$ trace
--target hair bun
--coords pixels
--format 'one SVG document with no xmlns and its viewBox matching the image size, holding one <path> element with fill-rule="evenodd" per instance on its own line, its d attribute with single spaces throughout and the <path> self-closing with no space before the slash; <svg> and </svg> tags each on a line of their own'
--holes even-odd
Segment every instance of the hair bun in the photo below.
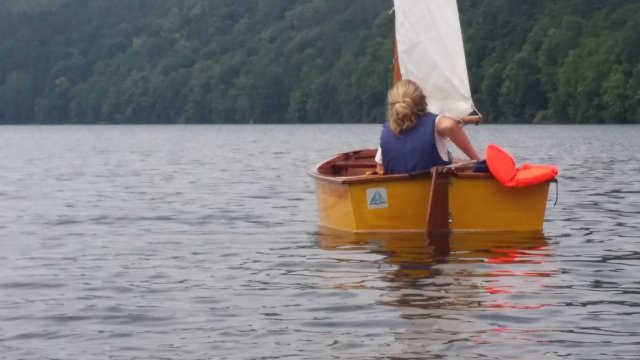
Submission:
<svg viewBox="0 0 640 360">
<path fill-rule="evenodd" d="M 389 125 L 394 134 L 398 135 L 400 131 L 411 128 L 416 124 L 417 118 L 426 112 L 426 98 L 422 90 L 417 83 L 406 79 L 398 82 L 389 90 L 387 100 Z"/>
<path fill-rule="evenodd" d="M 394 106 L 396 114 L 400 116 L 401 117 L 409 116 L 413 113 L 411 101 L 410 99 L 404 99 L 400 102 L 399 102 Z"/>
</svg>

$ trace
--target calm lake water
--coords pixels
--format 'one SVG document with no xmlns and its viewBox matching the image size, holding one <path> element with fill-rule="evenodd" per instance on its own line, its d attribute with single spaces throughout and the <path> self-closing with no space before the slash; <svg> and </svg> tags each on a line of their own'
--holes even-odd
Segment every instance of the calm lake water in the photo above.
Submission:
<svg viewBox="0 0 640 360">
<path fill-rule="evenodd" d="M 640 126 L 483 126 L 466 128 L 478 150 L 493 142 L 511 151 L 517 162 L 554 163 L 560 167 L 558 203 L 554 207 L 555 187 L 550 192 L 544 237 L 498 236 L 457 236 L 445 241 L 428 241 L 421 236 L 387 237 L 334 236 L 318 232 L 313 185 L 306 173 L 312 165 L 340 151 L 376 146 L 380 125 L 239 126 L 0 126 L 0 359 L 582 359 L 637 359 L 640 353 Z"/>
</svg>

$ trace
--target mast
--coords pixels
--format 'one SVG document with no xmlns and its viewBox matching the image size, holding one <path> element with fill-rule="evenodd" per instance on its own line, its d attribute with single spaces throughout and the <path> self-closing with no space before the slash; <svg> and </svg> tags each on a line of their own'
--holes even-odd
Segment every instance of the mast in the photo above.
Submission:
<svg viewBox="0 0 640 360">
<path fill-rule="evenodd" d="M 398 54 L 397 45 L 397 41 L 395 35 L 394 36 L 394 42 L 393 47 L 394 51 L 393 64 L 393 84 L 395 84 L 400 81 L 402 77 L 400 69 Z"/>
</svg>

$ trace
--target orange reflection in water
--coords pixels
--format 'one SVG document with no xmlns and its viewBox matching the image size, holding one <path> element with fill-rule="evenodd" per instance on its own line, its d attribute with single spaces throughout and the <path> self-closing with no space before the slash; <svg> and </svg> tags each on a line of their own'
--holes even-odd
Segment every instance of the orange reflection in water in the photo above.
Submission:
<svg viewBox="0 0 640 360">
<path fill-rule="evenodd" d="M 319 233 L 318 242 L 320 247 L 340 255 L 339 261 L 358 261 L 361 271 L 332 274 L 333 287 L 351 291 L 382 290 L 383 296 L 374 300 L 376 305 L 389 306 L 399 310 L 399 317 L 409 322 L 406 328 L 393 331 L 397 342 L 404 349 L 398 357 L 421 358 L 427 355 L 437 358 L 446 352 L 447 344 L 469 345 L 532 343 L 545 343 L 544 334 L 549 330 L 511 319 L 540 317 L 545 314 L 535 314 L 548 306 L 545 282 L 554 276 L 557 270 L 546 238 L 541 234 L 457 234 L 436 238 L 428 238 L 423 234 L 351 234 Z M 368 261 L 374 262 L 377 266 L 361 267 Z"/>
<path fill-rule="evenodd" d="M 453 307 L 539 309 L 547 304 L 525 304 L 512 302 L 506 295 L 533 293 L 544 286 L 544 279 L 553 276 L 556 270 L 550 267 L 547 239 L 541 234 L 502 233 L 498 234 L 455 234 L 439 237 L 427 238 L 425 234 L 354 234 L 321 232 L 318 237 L 319 247 L 331 251 L 350 251 L 375 255 L 375 261 L 388 266 L 380 266 L 377 280 L 383 280 L 388 287 L 390 298 L 381 303 L 390 306 L 428 309 Z M 349 277 L 353 282 L 343 283 L 335 286 L 344 289 L 366 288 L 366 282 Z"/>
</svg>

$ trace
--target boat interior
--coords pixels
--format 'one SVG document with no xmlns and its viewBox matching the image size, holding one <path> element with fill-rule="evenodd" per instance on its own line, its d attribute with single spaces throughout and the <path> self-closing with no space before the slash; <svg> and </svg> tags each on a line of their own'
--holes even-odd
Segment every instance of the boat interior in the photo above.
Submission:
<svg viewBox="0 0 640 360">
<path fill-rule="evenodd" d="M 342 153 L 321 164 L 317 168 L 318 174 L 333 177 L 347 177 L 369 175 L 375 174 L 376 166 L 377 166 L 375 161 L 376 149 L 366 149 Z"/>
<path fill-rule="evenodd" d="M 378 149 L 362 149 L 339 154 L 324 162 L 317 166 L 311 174 L 313 176 L 318 176 L 326 178 L 353 178 L 353 180 L 362 180 L 362 177 L 366 177 L 370 180 L 373 180 L 371 175 L 383 175 L 376 172 L 377 165 L 375 161 L 375 156 Z M 454 165 L 449 168 L 453 174 L 458 177 L 473 178 L 487 178 L 494 177 L 489 173 L 477 173 L 472 171 L 473 163 L 469 162 Z M 416 174 L 404 174 L 380 176 L 380 179 L 403 178 L 423 176 L 431 174 L 427 171 Z"/>
</svg>

